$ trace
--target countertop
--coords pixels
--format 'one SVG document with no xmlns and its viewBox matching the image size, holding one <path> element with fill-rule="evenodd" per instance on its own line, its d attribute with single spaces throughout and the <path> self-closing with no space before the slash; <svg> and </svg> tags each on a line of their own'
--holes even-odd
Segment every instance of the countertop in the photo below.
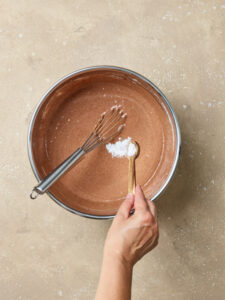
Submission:
<svg viewBox="0 0 225 300">
<path fill-rule="evenodd" d="M 182 147 L 180 160 L 176 175 L 165 193 L 156 203 L 159 215 L 160 237 L 158 247 L 147 255 L 134 267 L 133 300 L 158 299 L 194 300 L 225 299 L 225 218 L 224 179 L 225 156 L 224 152 L 225 132 L 224 72 L 225 68 L 224 18 L 225 8 L 223 1 L 178 0 L 140 1 L 62 1 L 17 1 L 13 0 L 0 2 L 0 118 L 1 122 L 0 131 L 0 233 L 1 237 L 0 266 L 0 298 L 6 300 L 33 299 L 50 299 L 85 300 L 94 298 L 101 262 L 104 240 L 111 222 L 86 219 L 72 214 L 63 209 L 46 196 L 41 197 L 34 202 L 29 199 L 30 190 L 36 182 L 29 163 L 27 151 L 27 133 L 32 114 L 42 96 L 52 84 L 65 75 L 80 68 L 95 65 L 116 65 L 136 71 L 147 77 L 161 89 L 170 101 L 178 117 L 182 136 Z"/>
</svg>

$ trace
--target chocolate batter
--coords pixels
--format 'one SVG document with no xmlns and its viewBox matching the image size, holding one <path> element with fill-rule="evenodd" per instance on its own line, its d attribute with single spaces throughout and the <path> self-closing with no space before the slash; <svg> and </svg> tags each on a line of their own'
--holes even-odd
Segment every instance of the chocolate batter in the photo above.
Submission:
<svg viewBox="0 0 225 300">
<path fill-rule="evenodd" d="M 128 116 L 125 127 L 121 134 L 122 138 L 130 137 L 138 142 L 140 146 L 140 154 L 136 162 L 137 183 L 143 187 L 146 197 L 151 198 L 156 194 L 165 182 L 170 172 L 174 162 L 176 149 L 176 134 L 174 122 L 170 112 L 158 93 L 144 81 L 133 75 L 129 75 L 121 71 L 113 70 L 90 70 L 74 76 L 66 80 L 49 94 L 40 107 L 32 132 L 32 149 L 34 161 L 39 175 L 42 179 L 73 152 L 76 148 L 80 147 L 89 135 L 97 121 L 101 113 L 109 109 L 116 104 L 121 104 Z M 50 188 L 51 193 L 64 204 L 81 212 L 97 215 L 114 215 L 127 193 L 127 186 L 128 162 L 127 158 L 112 158 L 103 145 L 89 154 L 78 164 L 72 168 Z"/>
</svg>

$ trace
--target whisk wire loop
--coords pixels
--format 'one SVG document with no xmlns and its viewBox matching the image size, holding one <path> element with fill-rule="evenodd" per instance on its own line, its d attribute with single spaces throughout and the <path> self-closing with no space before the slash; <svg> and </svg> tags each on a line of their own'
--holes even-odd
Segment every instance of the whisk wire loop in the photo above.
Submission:
<svg viewBox="0 0 225 300">
<path fill-rule="evenodd" d="M 110 109 L 112 110 L 102 114 L 100 118 L 93 131 L 85 142 L 82 147 L 85 152 L 87 153 L 94 149 L 100 145 L 109 141 L 120 133 L 122 129 L 125 125 L 125 120 L 126 114 L 121 110 L 121 106 L 115 106 Z"/>
</svg>

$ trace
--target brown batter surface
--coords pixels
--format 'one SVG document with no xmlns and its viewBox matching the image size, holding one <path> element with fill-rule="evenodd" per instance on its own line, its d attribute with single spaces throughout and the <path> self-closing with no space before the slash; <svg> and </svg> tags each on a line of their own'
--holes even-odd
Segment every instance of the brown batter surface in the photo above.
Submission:
<svg viewBox="0 0 225 300">
<path fill-rule="evenodd" d="M 106 111 L 116 104 L 121 104 L 128 116 L 125 127 L 120 136 L 124 138 L 130 137 L 138 142 L 140 146 L 140 154 L 136 162 L 137 183 L 142 186 L 147 197 L 151 198 L 157 193 L 164 183 L 170 172 L 174 162 L 176 147 L 176 133 L 173 119 L 169 110 L 155 90 L 137 77 L 132 75 L 128 75 L 116 70 L 97 70 L 85 72 L 65 81 L 50 94 L 40 108 L 34 125 L 32 137 L 32 148 L 34 160 L 39 176 L 43 178 L 72 153 L 76 148 L 80 147 L 89 135 L 102 112 Z M 50 188 L 51 193 L 64 204 L 81 212 L 97 215 L 111 215 L 115 213 L 127 193 L 128 177 L 128 160 L 124 158 L 111 158 L 104 145 L 85 155 L 84 159 L 71 169 Z"/>
</svg>

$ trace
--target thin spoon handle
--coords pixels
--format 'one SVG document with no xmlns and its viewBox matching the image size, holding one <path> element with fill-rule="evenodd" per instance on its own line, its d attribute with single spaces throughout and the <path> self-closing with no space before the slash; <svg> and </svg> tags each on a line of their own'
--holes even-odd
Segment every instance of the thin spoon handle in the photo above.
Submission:
<svg viewBox="0 0 225 300">
<path fill-rule="evenodd" d="M 135 193 L 136 180 L 135 163 L 135 159 L 134 157 L 130 157 L 129 159 L 129 163 L 128 180 L 128 193 L 136 194 Z"/>
</svg>

